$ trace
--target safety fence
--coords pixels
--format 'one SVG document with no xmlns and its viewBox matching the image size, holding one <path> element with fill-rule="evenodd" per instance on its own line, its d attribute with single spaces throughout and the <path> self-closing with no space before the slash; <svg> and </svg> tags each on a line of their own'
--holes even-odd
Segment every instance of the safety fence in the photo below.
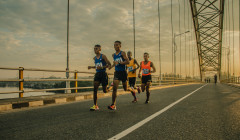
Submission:
<svg viewBox="0 0 240 140">
<path fill-rule="evenodd" d="M 73 93 L 78 93 L 80 89 L 93 89 L 93 86 L 81 87 L 79 87 L 78 82 L 81 81 L 89 82 L 93 82 L 93 76 L 96 72 L 76 71 L 78 70 L 73 71 L 61 70 L 38 69 L 30 69 L 21 67 L 17 68 L 12 68 L 0 67 L 0 70 L 13 70 L 18 71 L 18 79 L 0 79 L 0 82 L 18 82 L 19 91 L 13 91 L 1 92 L 0 90 L 0 94 L 8 94 L 19 93 L 19 98 L 22 98 L 24 93 L 35 92 L 64 91 L 67 93 L 70 93 L 65 91 L 69 90 L 73 90 Z M 200 81 L 196 79 L 186 78 L 182 78 L 175 76 L 170 76 L 167 74 L 163 74 L 160 79 L 159 75 L 152 75 L 152 86 L 171 85 L 178 84 L 191 83 L 196 82 L 200 82 Z M 24 82 L 50 82 L 48 81 L 67 82 L 74 82 L 74 86 L 66 88 L 58 88 L 44 89 L 40 89 L 24 90 Z M 71 78 L 53 79 L 49 78 L 45 79 L 41 78 L 37 79 L 30 79 L 24 78 L 24 71 L 29 71 L 33 72 L 35 71 L 59 73 L 64 73 L 69 74 L 71 73 L 75 75 Z M 91 77 L 82 79 L 78 79 L 78 75 L 79 73 L 84 74 L 88 74 L 92 75 Z M 111 86 L 111 82 L 113 81 L 113 75 L 112 73 L 108 73 L 109 77 L 109 86 Z M 141 82 L 140 78 L 137 78 L 136 82 L 136 86 L 140 86 Z M 122 87 L 122 84 L 118 86 Z"/>
<path fill-rule="evenodd" d="M 221 83 L 227 83 L 236 84 L 240 84 L 240 75 L 239 77 L 233 76 L 230 78 L 229 78 L 221 80 Z"/>
</svg>

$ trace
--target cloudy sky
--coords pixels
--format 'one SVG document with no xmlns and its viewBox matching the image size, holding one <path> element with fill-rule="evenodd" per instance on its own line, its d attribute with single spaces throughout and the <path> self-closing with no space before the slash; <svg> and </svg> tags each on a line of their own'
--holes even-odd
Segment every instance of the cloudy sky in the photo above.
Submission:
<svg viewBox="0 0 240 140">
<path fill-rule="evenodd" d="M 67 0 L 1 0 L 0 3 L 0 67 L 19 67 L 64 70 L 66 69 L 67 23 Z M 77 70 L 86 71 L 88 65 L 93 65 L 93 59 L 94 55 L 93 48 L 95 44 L 102 44 L 102 53 L 105 53 L 112 63 L 111 55 L 114 51 L 113 44 L 116 39 L 122 41 L 122 50 L 127 51 L 133 51 L 133 35 L 132 0 L 70 0 L 70 70 Z M 135 0 L 136 32 L 136 58 L 139 62 L 142 61 L 144 52 L 150 52 L 150 60 L 154 62 L 159 73 L 158 48 L 158 25 L 157 0 Z M 179 16 L 178 11 L 179 5 L 178 0 L 173 0 L 173 19 L 174 33 L 184 32 L 188 30 L 192 32 L 186 34 L 187 60 L 187 69 L 190 60 L 191 73 L 198 74 L 198 63 L 196 55 L 196 50 L 191 18 L 188 0 L 185 0 L 185 20 L 184 17 L 184 0 L 180 0 L 180 5 L 181 9 L 180 16 L 180 31 L 179 28 Z M 171 9 L 170 0 L 160 0 L 161 26 L 161 41 L 162 73 L 172 72 L 171 41 Z M 238 31 L 238 15 L 235 14 L 235 43 L 236 51 L 238 48 L 238 40 L 239 36 Z M 17 72 L 11 72 L 3 70 L 0 75 L 1 78 L 16 77 Z M 185 59 L 185 39 L 182 35 L 182 50 L 182 60 Z M 183 60 L 182 64 L 182 74 L 189 73 L 188 68 L 185 72 L 185 62 Z M 179 72 L 180 49 L 178 49 L 177 72 Z M 234 10 L 238 13 L 238 7 L 236 3 Z M 180 45 L 179 38 L 177 38 L 178 48 Z M 232 32 L 232 30 L 225 30 L 225 33 Z M 188 48 L 191 50 L 189 57 Z M 42 76 L 42 73 L 36 76 Z M 236 63 L 238 58 L 236 57 Z"/>
</svg>

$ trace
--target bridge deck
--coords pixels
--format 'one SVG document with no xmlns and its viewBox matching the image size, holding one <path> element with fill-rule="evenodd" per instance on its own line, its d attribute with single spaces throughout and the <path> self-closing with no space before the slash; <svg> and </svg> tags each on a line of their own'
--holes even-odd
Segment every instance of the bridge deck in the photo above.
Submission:
<svg viewBox="0 0 240 140">
<path fill-rule="evenodd" d="M 111 102 L 111 98 L 103 98 L 98 101 L 100 110 L 95 112 L 90 112 L 88 108 L 92 105 L 92 101 L 75 102 L 59 105 L 53 105 L 21 110 L 15 110 L 5 113 L 0 113 L 0 135 L 1 139 L 80 139 L 108 139 L 118 134 L 162 109 L 202 86 L 202 84 L 192 85 L 162 89 L 152 91 L 151 100 L 151 104 L 144 104 L 145 98 L 145 92 L 138 95 L 139 103 L 131 103 L 132 98 L 129 94 L 118 96 L 117 101 L 117 111 L 109 111 L 107 107 Z M 154 118 L 142 126 L 128 134 L 122 139 L 240 139 L 240 89 L 220 84 L 208 84 L 180 102 Z"/>
</svg>

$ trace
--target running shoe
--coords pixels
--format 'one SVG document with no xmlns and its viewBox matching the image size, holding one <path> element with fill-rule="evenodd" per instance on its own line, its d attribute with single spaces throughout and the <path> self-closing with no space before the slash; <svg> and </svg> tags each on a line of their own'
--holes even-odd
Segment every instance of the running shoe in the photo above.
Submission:
<svg viewBox="0 0 240 140">
<path fill-rule="evenodd" d="M 140 94 L 141 92 L 141 90 L 139 86 L 137 88 L 138 93 Z"/>
<path fill-rule="evenodd" d="M 107 88 L 107 92 L 111 90 L 112 88 L 112 86 L 108 87 Z"/>
<path fill-rule="evenodd" d="M 108 109 L 112 110 L 116 110 L 116 105 L 112 104 L 111 106 L 108 106 Z"/>
<path fill-rule="evenodd" d="M 148 104 L 149 102 L 149 100 L 147 100 L 146 99 L 145 104 Z"/>
<path fill-rule="evenodd" d="M 132 103 L 136 103 L 138 100 L 136 97 L 132 102 Z"/>
<path fill-rule="evenodd" d="M 100 108 L 96 105 L 92 105 L 94 106 L 90 107 L 90 111 L 100 110 L 98 109 Z"/>
</svg>

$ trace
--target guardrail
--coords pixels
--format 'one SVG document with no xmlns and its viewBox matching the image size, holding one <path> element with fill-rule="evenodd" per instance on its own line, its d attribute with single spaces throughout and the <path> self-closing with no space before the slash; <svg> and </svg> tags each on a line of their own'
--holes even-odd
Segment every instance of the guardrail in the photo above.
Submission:
<svg viewBox="0 0 240 140">
<path fill-rule="evenodd" d="M 27 69 L 22 67 L 16 68 L 12 68 L 0 67 L 0 70 L 18 70 L 19 72 L 19 79 L 10 79 L 12 80 L 6 79 L 0 79 L 0 82 L 18 82 L 19 84 L 19 90 L 17 91 L 4 92 L 0 92 L 0 94 L 4 94 L 19 93 L 19 98 L 22 98 L 24 93 L 33 92 L 40 92 L 51 91 L 70 90 L 74 90 L 74 93 L 78 93 L 78 89 L 92 89 L 93 87 L 94 86 L 88 87 L 78 87 L 78 81 L 93 81 L 93 79 L 78 79 L 78 73 L 87 74 L 95 74 L 95 72 L 90 72 L 80 71 L 74 70 L 76 71 L 58 70 L 38 69 Z M 24 86 L 24 82 L 28 82 L 30 81 L 37 82 L 44 81 L 42 82 L 53 81 L 64 81 L 62 82 L 70 81 L 74 81 L 74 87 L 66 88 L 61 88 L 45 89 L 25 90 L 24 89 L 23 84 Z M 35 71 L 54 72 L 65 72 L 74 73 L 74 79 L 24 79 L 24 71 Z M 170 77 L 165 75 L 162 75 L 162 79 L 158 78 L 160 77 L 156 75 L 153 75 L 152 78 L 152 85 L 158 86 L 163 85 L 179 84 L 196 82 L 200 82 L 199 80 L 191 79 L 186 79 L 174 77 Z M 141 79 L 137 78 L 136 85 L 139 86 L 141 81 L 139 80 Z M 112 76 L 113 75 L 112 73 L 108 73 L 108 75 Z M 110 83 L 110 82 L 112 78 L 113 77 L 109 78 L 109 85 Z"/>
<path fill-rule="evenodd" d="M 232 77 L 227 79 L 221 80 L 221 83 L 229 83 L 236 84 L 240 84 L 240 76 L 238 77 Z"/>
</svg>

